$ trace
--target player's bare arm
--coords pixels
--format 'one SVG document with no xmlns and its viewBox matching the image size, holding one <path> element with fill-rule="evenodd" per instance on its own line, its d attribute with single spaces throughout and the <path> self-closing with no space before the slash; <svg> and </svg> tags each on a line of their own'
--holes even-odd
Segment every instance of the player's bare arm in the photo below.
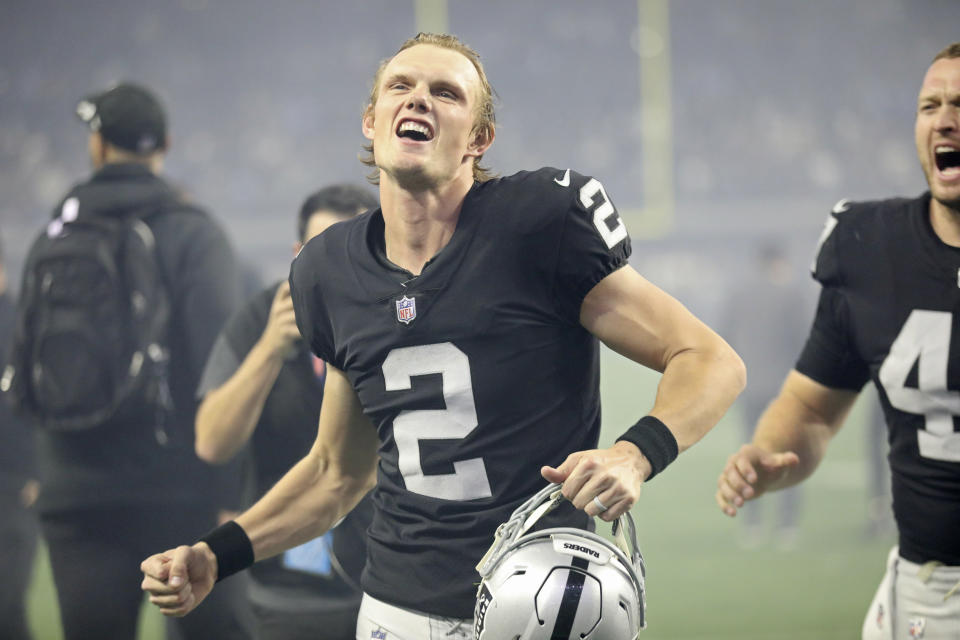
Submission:
<svg viewBox="0 0 960 640">
<path fill-rule="evenodd" d="M 253 434 L 268 396 L 284 363 L 284 358 L 300 335 L 296 323 L 288 282 L 283 281 L 274 296 L 267 324 L 261 337 L 244 359 L 237 371 L 222 385 L 206 394 L 198 409 L 195 425 L 195 447 L 197 456 L 209 463 L 218 464 L 227 462 L 243 447 Z"/>
<path fill-rule="evenodd" d="M 669 428 L 681 453 L 702 438 L 720 419 L 744 387 L 746 376 L 742 361 L 727 343 L 676 300 L 626 266 L 609 275 L 596 285 L 584 299 L 580 315 L 581 324 L 610 348 L 638 363 L 663 373 L 654 405 L 649 413 Z M 641 484 L 651 475 L 650 462 L 634 443 L 621 441 L 609 449 L 574 453 L 558 469 L 544 468 L 544 477 L 555 482 L 564 482 L 564 493 L 577 507 L 606 520 L 614 519 L 629 509 L 639 497 Z"/>
<path fill-rule="evenodd" d="M 349 381 L 342 372 L 328 365 L 324 401 L 316 440 L 309 454 L 299 462 L 260 500 L 236 520 L 252 544 L 254 560 L 268 558 L 323 534 L 352 509 L 374 484 L 377 459 L 377 438 L 374 428 L 363 414 L 358 400 Z M 193 609 L 210 591 L 218 575 L 217 560 L 207 543 L 202 541 L 189 546 L 183 546 L 149 557 L 140 566 L 145 575 L 142 587 L 165 616 L 181 616 Z"/>
<path fill-rule="evenodd" d="M 237 520 L 250 537 L 257 560 L 269 557 L 310 540 L 324 533 L 351 510 L 375 484 L 378 443 L 376 431 L 363 412 L 358 398 L 345 374 L 328 363 L 324 393 L 317 438 L 309 454 L 295 466 L 259 501 Z"/>
<path fill-rule="evenodd" d="M 746 501 L 756 498 L 766 492 L 785 488 L 797 484 L 812 474 L 824 456 L 830 441 L 842 425 L 857 396 L 856 392 L 827 387 L 796 371 L 790 371 L 780 392 L 761 417 L 751 443 L 743 445 L 737 452 L 730 456 L 718 480 L 716 499 L 721 511 L 733 517 Z"/>
<path fill-rule="evenodd" d="M 675 436 L 681 453 L 700 440 L 722 417 L 745 386 L 746 371 L 738 355 L 724 340 L 674 298 L 645 279 L 628 265 L 618 270 L 603 280 L 586 296 L 581 309 L 581 324 L 612 349 L 636 362 L 663 374 L 651 413 L 667 424 Z"/>
</svg>

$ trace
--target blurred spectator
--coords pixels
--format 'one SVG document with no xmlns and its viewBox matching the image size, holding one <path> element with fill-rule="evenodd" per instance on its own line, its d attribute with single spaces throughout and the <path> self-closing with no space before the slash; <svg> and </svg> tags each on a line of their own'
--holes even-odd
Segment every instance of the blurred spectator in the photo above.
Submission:
<svg viewBox="0 0 960 640">
<path fill-rule="evenodd" d="M 0 577 L 0 638 L 11 640 L 24 640 L 32 637 L 27 627 L 25 598 L 34 562 L 37 540 L 37 523 L 33 508 L 37 493 L 34 433 L 26 423 L 12 413 L 6 401 L 0 403 Z M 15 305 L 8 291 L 2 253 L 0 246 L 0 372 L 4 371 L 15 322 Z M 0 384 L 0 394 L 5 390 L 4 385 Z"/>
<path fill-rule="evenodd" d="M 803 308 L 805 290 L 781 245 L 769 242 L 760 246 L 754 258 L 755 267 L 750 270 L 746 278 L 736 283 L 726 302 L 722 324 L 722 335 L 740 355 L 747 367 L 748 377 L 747 386 L 737 401 L 741 418 L 744 438 L 748 441 L 760 416 L 779 389 L 783 371 L 791 367 L 805 335 L 807 318 L 797 310 Z M 800 489 L 792 488 L 778 494 L 775 519 L 773 523 L 775 543 L 782 548 L 790 548 L 796 544 L 800 503 Z M 765 534 L 760 504 L 752 501 L 743 508 L 743 527 L 741 542 L 746 548 L 762 544 Z"/>
<path fill-rule="evenodd" d="M 237 266 L 225 233 L 206 212 L 189 203 L 160 177 L 167 149 L 166 114 L 155 96 L 142 86 L 121 84 L 79 102 L 77 113 L 90 129 L 88 149 L 94 172 L 89 179 L 68 191 L 28 255 L 21 292 L 21 321 L 13 358 L 20 371 L 11 377 L 20 402 L 38 417 L 38 459 L 41 481 L 38 507 L 49 552 L 66 640 L 134 639 L 142 601 L 137 564 L 149 550 L 196 537 L 217 524 L 218 508 L 229 505 L 224 489 L 236 482 L 228 477 L 236 469 L 212 469 L 193 453 L 194 390 L 214 339 L 238 300 Z M 233 581 L 192 618 L 180 621 L 179 635 L 185 640 L 249 637 L 249 613 L 243 603 L 244 583 Z M 166 317 L 154 343 L 119 360 L 124 376 L 147 370 L 146 381 L 128 393 L 107 368 L 115 352 L 137 336 L 131 329 Z M 124 272 L 115 285 L 105 277 L 82 286 L 93 260 L 81 251 L 105 238 L 121 238 L 122 251 L 109 251 L 114 271 Z M 95 397 L 115 398 L 118 392 L 124 401 L 87 411 Z M 138 260 L 125 260 L 137 246 L 146 248 Z M 52 317 L 67 303 L 76 315 Z M 78 252 L 60 259 L 64 245 Z M 85 344 L 97 344 L 97 354 L 82 350 Z M 69 420 L 84 421 L 83 428 L 65 425 Z M 31 318 L 43 309 L 43 323 Z M 45 347 L 64 335 L 56 348 Z M 105 305 L 119 299 L 116 308 Z"/>
<path fill-rule="evenodd" d="M 251 504 L 269 490 L 296 462 L 307 454 L 316 437 L 326 368 L 324 362 L 312 354 L 297 330 L 288 282 L 282 279 L 257 294 L 230 319 L 213 348 L 197 392 L 202 399 L 196 422 L 196 451 L 201 458 L 215 464 L 230 460 L 250 441 L 255 483 Z M 263 640 L 311 640 L 321 636 L 327 640 L 354 640 L 361 595 L 359 576 L 366 559 L 366 530 L 372 514 L 368 496 L 335 528 L 323 536 L 251 567 L 250 598 L 257 623 L 257 637 Z M 294 253 L 330 225 L 377 206 L 377 200 L 368 190 L 350 185 L 332 185 L 310 196 L 301 207 Z"/>
</svg>

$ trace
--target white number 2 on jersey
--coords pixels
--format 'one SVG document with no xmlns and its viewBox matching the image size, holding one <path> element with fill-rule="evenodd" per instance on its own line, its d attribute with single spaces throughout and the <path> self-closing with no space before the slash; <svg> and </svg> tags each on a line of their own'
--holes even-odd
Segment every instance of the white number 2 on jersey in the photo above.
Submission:
<svg viewBox="0 0 960 640">
<path fill-rule="evenodd" d="M 892 345 L 879 371 L 879 379 L 892 405 L 902 411 L 925 416 L 925 428 L 918 431 L 918 443 L 920 455 L 926 458 L 956 462 L 960 461 L 960 433 L 953 432 L 953 415 L 960 415 L 960 391 L 947 389 L 947 373 L 952 326 L 952 313 L 941 311 L 913 310 Z M 916 362 L 918 373 L 918 388 L 905 387 L 906 381 Z"/>
<path fill-rule="evenodd" d="M 610 201 L 601 183 L 592 177 L 579 191 L 580 203 L 588 210 L 593 206 L 595 197 L 599 194 L 601 198 L 600 203 L 593 212 L 593 224 L 603 239 L 608 249 L 612 249 L 616 244 L 627 237 L 627 231 L 623 221 Z M 615 227 L 608 226 L 608 221 L 612 216 L 615 217 Z"/>
<path fill-rule="evenodd" d="M 453 462 L 454 473 L 448 474 L 424 475 L 421 463 L 419 441 L 425 439 L 462 439 L 472 432 L 478 424 L 468 357 L 450 342 L 393 349 L 386 358 L 382 367 L 387 392 L 412 389 L 411 377 L 432 374 L 441 374 L 443 395 L 446 408 L 442 410 L 403 410 L 394 418 L 393 431 L 398 450 L 398 467 L 408 489 L 421 495 L 448 500 L 466 500 L 490 497 L 492 494 L 483 458 L 475 458 Z"/>
</svg>

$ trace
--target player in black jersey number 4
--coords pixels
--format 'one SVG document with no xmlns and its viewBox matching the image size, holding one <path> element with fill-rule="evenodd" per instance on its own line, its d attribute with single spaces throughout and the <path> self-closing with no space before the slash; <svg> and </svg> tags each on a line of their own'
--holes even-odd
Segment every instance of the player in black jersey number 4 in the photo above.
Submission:
<svg viewBox="0 0 960 640">
<path fill-rule="evenodd" d="M 318 435 L 311 452 L 250 510 L 194 544 L 153 556 L 143 563 L 145 590 L 166 615 L 185 615 L 210 591 L 216 579 L 324 533 L 373 487 L 374 517 L 370 529 L 357 638 L 417 639 L 469 631 L 479 577 L 475 568 L 501 522 L 548 481 L 560 483 L 569 503 L 542 519 L 544 526 L 589 527 L 591 515 L 613 521 L 636 503 L 642 484 L 712 428 L 733 401 L 746 381 L 742 363 L 730 347 L 682 306 L 627 266 L 631 246 L 624 226 L 600 181 L 567 170 L 547 169 L 494 179 L 478 163 L 495 136 L 491 89 L 476 53 L 453 37 L 420 34 L 379 67 L 362 123 L 380 190 L 381 208 L 334 226 L 310 242 L 293 263 L 290 281 L 298 327 L 313 351 L 329 365 Z M 639 363 L 663 372 L 653 409 L 610 448 L 597 450 L 600 423 L 598 340 Z"/>
<path fill-rule="evenodd" d="M 958 638 L 960 627 L 960 360 L 960 42 L 939 52 L 926 74 L 919 95 L 915 130 L 917 149 L 930 191 L 917 198 L 855 203 L 840 201 L 827 220 L 813 274 L 823 287 L 809 339 L 780 393 L 760 419 L 752 441 L 732 456 L 720 476 L 716 502 L 731 517 L 745 501 L 801 481 L 813 472 L 864 384 L 871 378 L 878 389 L 888 425 L 894 510 L 899 530 L 899 544 L 889 555 L 887 572 L 863 624 L 863 638 Z"/>
</svg>

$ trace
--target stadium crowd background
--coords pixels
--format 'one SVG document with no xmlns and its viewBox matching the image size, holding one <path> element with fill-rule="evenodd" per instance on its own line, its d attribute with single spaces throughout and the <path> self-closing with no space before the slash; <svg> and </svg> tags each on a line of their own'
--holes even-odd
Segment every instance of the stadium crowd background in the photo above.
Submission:
<svg viewBox="0 0 960 640">
<path fill-rule="evenodd" d="M 25 250 L 68 185 L 87 175 L 86 131 L 70 113 L 79 96 L 122 79 L 141 82 L 157 90 L 170 113 L 172 144 L 165 173 L 223 220 L 242 259 L 264 282 L 286 272 L 295 231 L 289 221 L 305 194 L 330 181 L 362 181 L 360 117 L 369 89 L 371 68 L 417 30 L 452 31 L 479 51 L 498 96 L 498 139 L 485 158 L 501 174 L 547 165 L 578 170 L 601 179 L 635 239 L 634 262 L 640 272 L 675 295 L 708 323 L 718 322 L 725 296 L 751 268 L 754 249 L 768 242 L 785 247 L 798 275 L 803 279 L 823 221 L 834 201 L 917 194 L 926 188 L 914 151 L 912 123 L 919 78 L 933 54 L 955 39 L 960 9 L 958 0 L 651 0 L 586 2 L 579 0 L 400 1 L 192 0 L 161 2 L 6 0 L 0 14 L 0 230 L 12 287 L 16 290 Z M 651 485 L 635 511 L 649 565 L 649 638 L 853 638 L 879 577 L 891 538 L 862 542 L 867 477 L 861 421 L 853 420 L 808 488 L 797 550 L 739 550 L 735 528 L 712 503 L 716 475 L 740 434 L 736 409 L 702 444 L 676 464 L 686 466 Z M 55 638 L 55 600 L 41 564 L 31 595 L 31 617 L 41 638 Z M 604 406 L 610 436 L 635 418 L 636 407 Z M 628 384 L 614 356 L 605 356 L 605 389 Z M 797 313 L 813 315 L 813 281 L 808 297 L 797 304 Z M 159 632 L 154 620 L 142 637 Z"/>
</svg>

